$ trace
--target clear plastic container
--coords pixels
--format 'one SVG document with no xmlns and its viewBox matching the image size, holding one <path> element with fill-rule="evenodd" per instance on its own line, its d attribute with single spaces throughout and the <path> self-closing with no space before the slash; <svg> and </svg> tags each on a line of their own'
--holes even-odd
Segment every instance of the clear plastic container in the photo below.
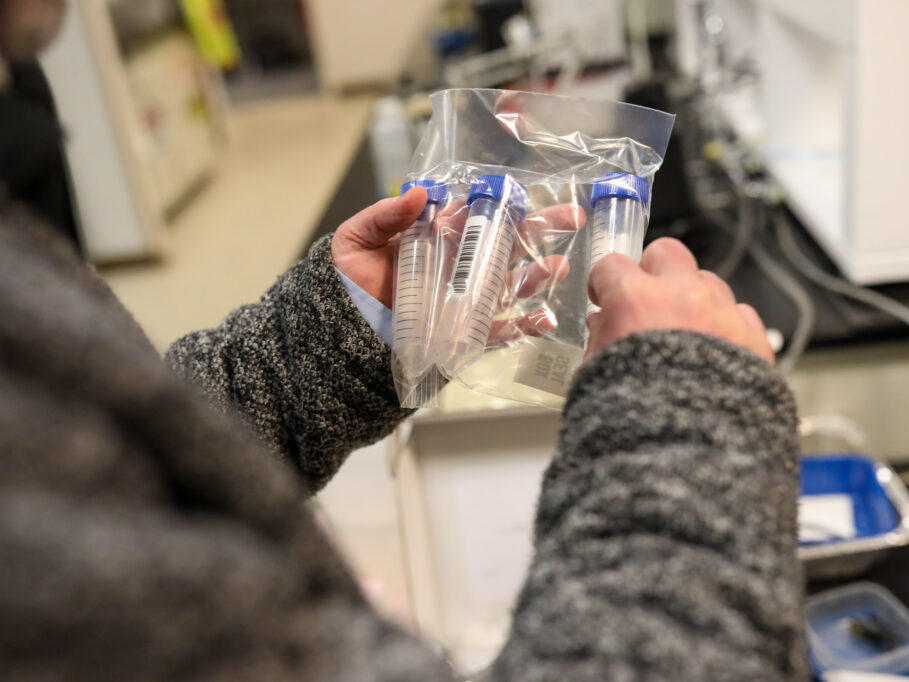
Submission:
<svg viewBox="0 0 909 682">
<path fill-rule="evenodd" d="M 392 350 L 405 375 L 406 382 L 415 387 L 420 385 L 420 381 L 434 365 L 431 356 L 431 334 L 436 305 L 434 273 L 439 269 L 433 225 L 438 209 L 445 204 L 448 194 L 446 185 L 432 180 L 412 180 L 404 183 L 401 188 L 402 195 L 414 187 L 423 187 L 427 192 L 426 206 L 414 224 L 401 235 L 398 253 L 397 278 L 394 305 L 394 318 Z"/>
<path fill-rule="evenodd" d="M 852 584 L 822 593 L 807 601 L 805 611 L 808 638 L 813 666 L 818 674 L 830 670 L 844 670 L 904 675 L 909 673 L 909 610 L 887 590 L 877 584 L 864 582 Z"/>
<path fill-rule="evenodd" d="M 445 290 L 438 328 L 446 332 L 435 339 L 436 358 L 443 373 L 449 376 L 456 375 L 484 353 L 506 278 L 514 244 L 517 226 L 526 215 L 527 192 L 523 185 L 506 175 L 481 175 L 472 186 L 468 199 L 469 213 L 465 223 L 453 269 Z"/>
<path fill-rule="evenodd" d="M 650 184 L 646 179 L 628 173 L 610 173 L 599 178 L 594 182 L 591 195 L 591 206 L 593 218 L 590 265 L 591 270 L 604 256 L 613 253 L 624 254 L 639 262 L 642 257 L 644 237 L 646 232 L 650 194 Z M 591 302 L 588 307 L 588 315 L 600 310 Z"/>
</svg>

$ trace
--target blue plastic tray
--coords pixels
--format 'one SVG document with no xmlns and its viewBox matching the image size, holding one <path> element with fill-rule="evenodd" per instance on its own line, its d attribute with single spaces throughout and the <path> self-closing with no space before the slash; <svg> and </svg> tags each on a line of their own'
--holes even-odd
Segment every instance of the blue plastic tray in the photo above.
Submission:
<svg viewBox="0 0 909 682">
<path fill-rule="evenodd" d="M 801 461 L 801 495 L 842 494 L 849 495 L 853 503 L 856 537 L 862 538 L 885 534 L 896 529 L 901 521 L 886 492 L 877 479 L 875 461 L 859 455 L 805 456 Z M 804 544 L 822 544 L 816 542 Z"/>
</svg>

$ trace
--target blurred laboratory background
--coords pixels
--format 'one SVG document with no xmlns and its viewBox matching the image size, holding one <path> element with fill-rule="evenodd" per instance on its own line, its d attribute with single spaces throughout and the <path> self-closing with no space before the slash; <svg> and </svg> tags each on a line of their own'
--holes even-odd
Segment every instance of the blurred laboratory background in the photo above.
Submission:
<svg viewBox="0 0 909 682">
<path fill-rule="evenodd" d="M 902 202 L 908 155 L 909 2 L 901 0 L 158 0 L 72 0 L 60 38 L 40 59 L 65 133 L 62 172 L 70 191 L 58 220 L 75 228 L 79 246 L 161 349 L 187 331 L 214 325 L 236 305 L 254 300 L 319 237 L 376 199 L 396 193 L 429 114 L 429 93 L 448 86 L 512 88 L 627 101 L 678 115 L 664 166 L 656 178 L 648 239 L 675 235 L 761 313 L 801 406 L 805 454 L 861 453 L 842 480 L 866 477 L 859 492 L 822 485 L 806 511 L 804 556 L 812 592 L 862 577 L 882 584 L 903 602 L 909 601 L 906 511 L 909 503 L 899 475 L 909 468 L 909 215 Z M 477 396 L 451 385 L 438 409 L 422 411 L 387 441 L 354 454 L 318 501 L 322 518 L 378 606 L 438 642 L 464 670 L 482 668 L 503 641 L 509 610 L 529 559 L 532 510 L 559 423 L 558 412 Z M 877 527 L 858 517 L 874 493 L 888 511 Z M 809 539 L 819 515 L 834 543 Z M 855 503 L 844 511 L 832 497 L 844 494 Z"/>
</svg>

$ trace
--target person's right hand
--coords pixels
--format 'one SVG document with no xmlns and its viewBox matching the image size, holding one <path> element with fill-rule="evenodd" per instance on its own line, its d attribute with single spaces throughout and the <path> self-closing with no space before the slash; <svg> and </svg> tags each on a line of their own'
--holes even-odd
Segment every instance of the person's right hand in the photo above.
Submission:
<svg viewBox="0 0 909 682">
<path fill-rule="evenodd" d="M 653 242 L 644 252 L 640 265 L 627 256 L 616 254 L 607 255 L 594 267 L 589 280 L 589 294 L 592 301 L 603 309 L 587 318 L 590 335 L 585 361 L 614 342 L 636 333 L 654 330 L 686 330 L 715 336 L 746 348 L 771 363 L 776 359 L 767 339 L 765 327 L 756 311 L 749 304 L 737 303 L 731 288 L 713 272 L 700 270 L 692 253 L 677 239 L 663 238 Z"/>
</svg>

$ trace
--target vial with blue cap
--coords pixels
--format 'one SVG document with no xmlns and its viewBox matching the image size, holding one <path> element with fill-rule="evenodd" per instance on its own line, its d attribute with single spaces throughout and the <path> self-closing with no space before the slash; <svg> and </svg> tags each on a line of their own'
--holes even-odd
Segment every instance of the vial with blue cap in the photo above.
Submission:
<svg viewBox="0 0 909 682">
<path fill-rule="evenodd" d="M 505 281 L 519 223 L 526 217 L 527 193 L 525 186 L 508 176 L 490 174 L 480 176 L 472 186 L 468 199 L 469 211 L 452 271 L 445 292 L 445 299 L 439 322 L 439 333 L 436 337 L 436 358 L 442 370 L 449 376 L 454 376 L 484 353 Z"/>
<path fill-rule="evenodd" d="M 420 377 L 433 367 L 430 344 L 433 318 L 435 307 L 435 274 L 439 269 L 436 254 L 436 246 L 433 224 L 438 210 L 445 204 L 448 195 L 447 186 L 443 183 L 430 180 L 413 180 L 404 183 L 401 188 L 402 195 L 414 187 L 423 187 L 427 193 L 427 203 L 417 220 L 401 236 L 399 244 L 396 288 L 394 301 L 393 352 L 405 373 L 408 385 L 417 385 Z"/>
<path fill-rule="evenodd" d="M 650 184 L 647 179 L 629 173 L 611 173 L 600 177 L 593 184 L 591 196 L 591 206 L 593 214 L 593 226 L 591 244 L 590 269 L 601 259 L 612 252 L 624 254 L 639 262 L 642 255 L 644 238 L 647 226 L 647 209 L 650 197 Z M 591 303 L 588 307 L 588 315 L 600 309 Z"/>
</svg>

